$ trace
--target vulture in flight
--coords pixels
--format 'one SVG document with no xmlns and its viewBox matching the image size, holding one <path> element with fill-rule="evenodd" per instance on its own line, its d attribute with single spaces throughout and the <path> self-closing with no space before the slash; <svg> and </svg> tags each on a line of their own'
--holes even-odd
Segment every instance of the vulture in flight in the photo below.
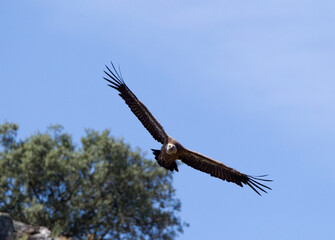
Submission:
<svg viewBox="0 0 335 240">
<path fill-rule="evenodd" d="M 105 72 L 107 76 L 103 78 L 109 82 L 108 86 L 116 89 L 121 97 L 147 130 L 149 131 L 153 138 L 162 144 L 161 150 L 152 149 L 154 155 L 159 165 L 171 171 L 176 170 L 178 173 L 178 167 L 175 160 L 180 160 L 191 167 L 228 182 L 232 182 L 242 187 L 244 183 L 254 190 L 257 194 L 261 195 L 259 191 L 267 193 L 266 189 L 270 190 L 272 189 L 259 181 L 273 181 L 271 180 L 264 179 L 265 175 L 254 177 L 240 172 L 220 162 L 203 155 L 197 152 L 189 150 L 166 133 L 162 126 L 147 108 L 135 95 L 127 86 L 124 81 L 121 72 L 116 70 L 115 66 L 111 62 L 112 69 L 106 66 L 107 70 Z"/>
</svg>

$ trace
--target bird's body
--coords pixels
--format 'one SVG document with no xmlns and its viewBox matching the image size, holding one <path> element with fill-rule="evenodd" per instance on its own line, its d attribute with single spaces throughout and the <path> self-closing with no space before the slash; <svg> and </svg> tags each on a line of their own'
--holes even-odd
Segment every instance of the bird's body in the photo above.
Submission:
<svg viewBox="0 0 335 240">
<path fill-rule="evenodd" d="M 258 181 L 271 181 L 262 178 L 267 175 L 255 177 L 247 175 L 227 166 L 222 163 L 201 154 L 190 150 L 184 147 L 177 141 L 167 134 L 160 124 L 146 107 L 125 84 L 121 75 L 112 64 L 114 72 L 106 66 L 108 72 L 104 71 L 110 79 L 103 77 L 110 83 L 109 86 L 117 90 L 131 110 L 153 137 L 156 140 L 162 144 L 161 150 L 152 149 L 155 158 L 159 165 L 171 171 L 178 171 L 176 160 L 180 160 L 191 167 L 209 174 L 214 177 L 216 177 L 229 182 L 233 182 L 241 187 L 245 184 L 251 187 L 254 191 L 260 195 L 259 190 L 266 192 L 264 188 L 272 190 L 268 187 Z"/>
<path fill-rule="evenodd" d="M 185 151 L 185 149 L 179 142 L 172 138 L 172 137 L 168 136 L 167 141 L 162 145 L 161 150 L 156 150 L 152 149 L 152 150 L 159 165 L 167 169 L 172 171 L 174 170 L 178 171 L 178 166 L 177 168 L 176 160 L 180 159 L 181 153 Z"/>
</svg>

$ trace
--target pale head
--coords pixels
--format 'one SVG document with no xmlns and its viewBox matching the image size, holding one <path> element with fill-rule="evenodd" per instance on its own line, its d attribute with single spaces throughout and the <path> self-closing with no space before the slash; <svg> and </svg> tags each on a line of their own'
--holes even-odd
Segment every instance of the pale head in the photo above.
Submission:
<svg viewBox="0 0 335 240">
<path fill-rule="evenodd" d="M 166 150 L 167 154 L 172 155 L 170 154 L 175 154 L 177 151 L 177 149 L 175 145 L 171 143 L 168 143 L 166 147 Z"/>
</svg>

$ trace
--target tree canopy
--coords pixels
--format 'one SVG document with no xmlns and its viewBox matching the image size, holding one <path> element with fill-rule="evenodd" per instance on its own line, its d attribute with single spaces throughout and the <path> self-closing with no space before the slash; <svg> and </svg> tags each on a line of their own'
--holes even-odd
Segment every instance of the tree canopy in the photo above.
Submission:
<svg viewBox="0 0 335 240">
<path fill-rule="evenodd" d="M 183 223 L 178 215 L 181 205 L 179 200 L 175 196 L 175 190 L 172 185 L 172 174 L 159 166 L 156 162 L 146 159 L 140 150 L 133 151 L 129 145 L 120 140 L 112 137 L 108 129 L 100 133 L 93 130 L 87 130 L 79 145 L 74 144 L 71 135 L 65 132 L 60 125 L 53 126 L 43 133 L 37 132 L 21 141 L 17 139 L 18 125 L 13 123 L 5 123 L 0 126 L 0 211 L 10 213 L 14 219 L 32 224 L 47 226 L 56 235 L 61 234 L 78 240 L 89 235 L 96 239 L 174 239 L 183 229 L 187 224 Z"/>
</svg>

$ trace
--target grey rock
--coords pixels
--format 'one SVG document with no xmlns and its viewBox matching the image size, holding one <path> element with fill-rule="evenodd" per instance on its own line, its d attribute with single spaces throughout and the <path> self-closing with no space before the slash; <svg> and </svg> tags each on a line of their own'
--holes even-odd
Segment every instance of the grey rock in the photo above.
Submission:
<svg viewBox="0 0 335 240">
<path fill-rule="evenodd" d="M 14 234 L 15 229 L 14 228 L 13 222 L 11 216 L 7 213 L 1 213 L 0 211 L 0 239 L 3 240 L 11 240 L 15 239 Z"/>
<path fill-rule="evenodd" d="M 51 232 L 48 228 L 41 226 L 35 226 L 16 221 L 14 221 L 8 213 L 1 213 L 0 211 L 0 240 L 13 240 L 22 238 L 26 236 L 28 240 L 58 240 L 53 238 L 52 239 Z"/>
</svg>

